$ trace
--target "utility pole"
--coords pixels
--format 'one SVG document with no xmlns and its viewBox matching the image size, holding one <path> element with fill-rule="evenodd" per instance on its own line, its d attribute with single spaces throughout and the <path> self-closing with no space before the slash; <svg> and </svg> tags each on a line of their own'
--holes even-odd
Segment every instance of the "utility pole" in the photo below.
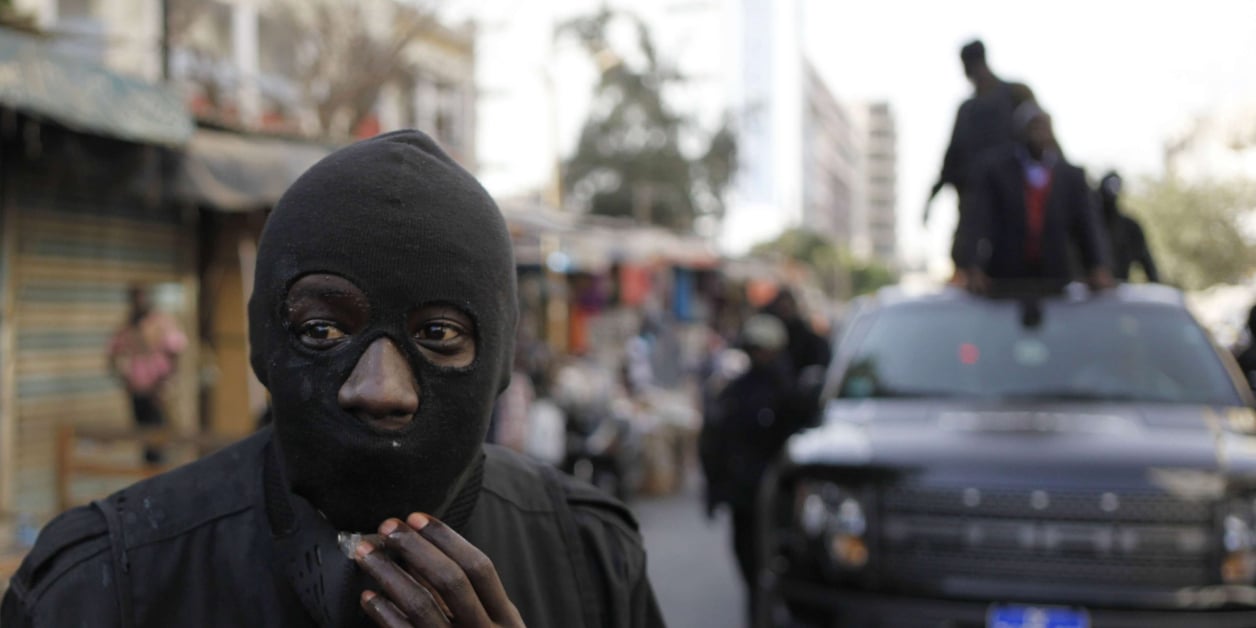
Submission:
<svg viewBox="0 0 1256 628">
<path fill-rule="evenodd" d="M 170 16 L 171 8 L 171 0 L 160 0 L 161 21 L 160 30 L 160 50 L 161 76 L 162 80 L 168 82 L 171 78 L 170 64 L 171 50 L 170 32 L 171 30 Z"/>
</svg>

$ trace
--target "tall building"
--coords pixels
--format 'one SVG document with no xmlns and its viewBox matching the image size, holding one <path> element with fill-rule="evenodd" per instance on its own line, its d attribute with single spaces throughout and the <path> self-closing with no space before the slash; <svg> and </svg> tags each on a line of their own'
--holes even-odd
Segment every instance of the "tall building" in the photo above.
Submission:
<svg viewBox="0 0 1256 628">
<path fill-rule="evenodd" d="M 738 123 L 739 171 L 731 194 L 724 233 L 725 247 L 733 251 L 742 250 L 758 242 L 772 237 L 786 227 L 799 224 L 803 218 L 804 138 L 804 68 L 802 44 L 802 4 L 796 0 L 743 0 L 730 3 L 738 16 L 732 37 L 738 51 L 734 73 L 729 78 L 730 107 Z"/>
<path fill-rule="evenodd" d="M 810 62 L 805 62 L 803 208 L 800 224 L 829 238 L 836 244 L 860 258 L 871 259 L 892 266 L 897 265 L 896 200 L 896 134 L 894 117 L 888 104 L 883 102 L 866 103 L 844 102 L 835 97 Z"/>
<path fill-rule="evenodd" d="M 892 266 L 896 265 L 898 256 L 897 241 L 897 135 L 895 119 L 888 103 L 877 102 L 863 105 L 863 131 L 865 135 L 863 158 L 865 187 L 863 197 L 868 250 L 863 251 L 877 261 Z"/>
<path fill-rule="evenodd" d="M 820 77 L 811 62 L 804 62 L 803 197 L 801 224 L 852 250 L 860 234 L 858 222 L 862 216 L 856 205 L 862 193 L 862 132 L 854 123 L 845 106 L 840 103 Z"/>
</svg>

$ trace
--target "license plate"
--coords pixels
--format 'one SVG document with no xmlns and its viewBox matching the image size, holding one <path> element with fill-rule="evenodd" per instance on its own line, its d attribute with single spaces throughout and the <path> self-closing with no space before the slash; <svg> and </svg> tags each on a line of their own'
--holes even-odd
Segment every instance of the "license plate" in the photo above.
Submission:
<svg viewBox="0 0 1256 628">
<path fill-rule="evenodd" d="M 1014 605 L 991 606 L 987 621 L 987 628 L 1089 628 L 1090 624 L 1088 613 L 1084 610 L 1056 607 L 1046 607 Z"/>
</svg>

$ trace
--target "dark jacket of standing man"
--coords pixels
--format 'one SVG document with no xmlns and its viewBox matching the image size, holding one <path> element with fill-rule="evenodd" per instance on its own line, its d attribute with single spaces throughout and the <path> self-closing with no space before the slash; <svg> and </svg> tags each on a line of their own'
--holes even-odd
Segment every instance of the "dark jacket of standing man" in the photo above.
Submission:
<svg viewBox="0 0 1256 628">
<path fill-rule="evenodd" d="M 659 626 L 661 622 L 646 575 L 643 549 L 632 517 L 621 504 L 591 488 L 484 442 L 493 402 L 509 381 L 517 315 L 515 273 L 509 234 L 496 204 L 472 177 L 420 132 L 401 130 L 339 149 L 307 171 L 280 199 L 261 237 L 248 316 L 252 367 L 273 398 L 273 425 L 207 458 L 124 489 L 98 502 L 66 512 L 47 526 L 11 583 L 0 610 L 4 628 L 79 626 L 522 626 Z M 340 542 L 339 533 L 366 535 Z"/>
<path fill-rule="evenodd" d="M 1256 305 L 1249 310 L 1247 322 L 1247 329 L 1249 338 L 1248 343 L 1242 352 L 1238 352 L 1235 356 L 1239 367 L 1251 388 L 1256 391 Z"/>
<path fill-rule="evenodd" d="M 1122 178 L 1115 172 L 1109 172 L 1101 179 L 1098 191 L 1103 222 L 1109 239 L 1109 247 L 1112 257 L 1112 270 L 1114 278 L 1121 281 L 1128 281 L 1132 267 L 1137 262 L 1149 282 L 1159 282 L 1159 276 L 1142 227 L 1135 219 L 1120 210 L 1120 196 L 1123 186 Z"/>
<path fill-rule="evenodd" d="M 971 249 L 967 253 L 973 263 L 972 276 L 983 275 L 995 279 L 1045 280 L 1051 282 L 1066 282 L 1074 279 L 1070 248 L 1075 247 L 1088 279 L 1096 288 L 1112 284 L 1104 235 L 1092 205 L 1090 192 L 1083 170 L 1069 163 L 1058 153 L 1048 115 L 1031 102 L 1021 105 L 1017 112 L 1018 142 L 986 156 L 975 171 L 970 184 L 971 200 L 964 230 Z"/>
<path fill-rule="evenodd" d="M 722 504 L 729 506 L 732 516 L 734 553 L 748 590 L 752 592 L 758 567 L 755 563 L 755 506 L 760 480 L 789 437 L 812 417 L 797 410 L 798 400 L 797 385 L 786 355 L 788 332 L 779 318 L 769 314 L 757 314 L 746 320 L 741 336 L 741 345 L 750 358 L 748 370 L 727 384 L 711 405 L 704 409 L 704 424 L 699 440 L 700 454 L 707 483 L 707 512 Z"/>
<path fill-rule="evenodd" d="M 960 53 L 965 75 L 974 87 L 974 95 L 963 102 L 957 112 L 950 141 L 945 154 L 939 178 L 931 190 L 931 199 L 946 185 L 951 185 L 957 194 L 961 218 L 967 207 L 967 187 L 975 165 L 987 151 L 1010 144 L 1014 140 L 1012 113 L 1021 103 L 1035 100 L 1032 91 L 1024 84 L 1004 81 L 992 72 L 987 63 L 983 43 L 978 40 L 965 44 Z M 951 255 L 958 269 L 966 266 L 962 257 L 963 245 L 959 240 L 959 231 Z"/>
</svg>

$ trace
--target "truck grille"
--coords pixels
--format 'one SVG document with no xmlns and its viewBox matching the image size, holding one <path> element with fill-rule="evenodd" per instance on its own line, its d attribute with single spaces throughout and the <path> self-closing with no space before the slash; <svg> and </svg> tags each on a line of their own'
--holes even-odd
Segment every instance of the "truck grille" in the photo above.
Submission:
<svg viewBox="0 0 1256 628">
<path fill-rule="evenodd" d="M 1026 583 L 1083 585 L 1092 584 L 1172 588 L 1210 583 L 1214 571 L 1210 561 L 1215 535 L 1211 534 L 1212 508 L 1208 503 L 1182 501 L 1166 494 L 920 487 L 891 488 L 883 495 L 882 550 L 882 574 L 888 583 L 915 588 L 934 589 L 948 582 L 990 580 Z"/>
</svg>

